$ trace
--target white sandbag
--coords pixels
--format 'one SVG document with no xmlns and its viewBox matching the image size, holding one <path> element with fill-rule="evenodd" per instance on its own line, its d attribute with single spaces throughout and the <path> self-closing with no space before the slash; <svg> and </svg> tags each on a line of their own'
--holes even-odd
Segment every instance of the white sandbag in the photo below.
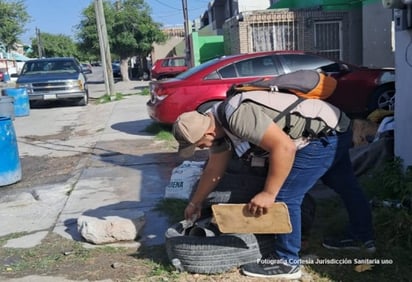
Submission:
<svg viewBox="0 0 412 282">
<path fill-rule="evenodd" d="M 184 161 L 182 164 L 172 170 L 172 173 L 170 181 L 165 190 L 165 194 L 164 198 L 188 199 L 191 194 L 193 189 L 202 173 L 205 162 L 203 161 Z"/>
</svg>

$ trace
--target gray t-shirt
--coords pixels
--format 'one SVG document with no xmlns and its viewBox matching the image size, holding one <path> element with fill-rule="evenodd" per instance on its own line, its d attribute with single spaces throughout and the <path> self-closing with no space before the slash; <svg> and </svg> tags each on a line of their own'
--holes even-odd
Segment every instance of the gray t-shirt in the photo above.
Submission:
<svg viewBox="0 0 412 282">
<path fill-rule="evenodd" d="M 230 128 L 233 134 L 256 145 L 258 145 L 262 139 L 265 132 L 268 127 L 279 114 L 279 112 L 273 109 L 248 101 L 242 103 L 236 111 L 232 115 L 229 121 Z M 290 114 L 290 125 L 288 125 L 289 131 L 287 134 L 294 140 L 302 138 L 303 132 L 305 131 L 306 119 L 296 114 Z M 326 126 L 323 121 L 316 119 L 311 119 L 311 123 L 310 128 L 315 132 L 321 132 Z M 276 124 L 282 129 L 286 127 L 286 119 L 282 117 Z"/>
<path fill-rule="evenodd" d="M 249 100 L 245 100 L 236 106 L 230 116 L 228 122 L 230 132 L 226 131 L 234 144 L 236 152 L 240 156 L 250 148 L 246 143 L 251 143 L 255 145 L 259 145 L 267 128 L 279 114 L 282 111 Z M 315 101 L 306 101 L 298 105 L 296 109 L 300 109 L 310 116 L 314 116 L 314 118 L 305 118 L 298 112 L 286 115 L 275 123 L 281 128 L 285 130 L 287 125 L 287 133 L 299 149 L 303 147 L 310 141 L 311 137 L 306 135 L 308 128 L 308 120 L 310 121 L 309 125 L 310 132 L 319 133 L 329 128 L 325 121 L 315 116 L 320 112 L 327 113 L 325 117 L 331 117 L 332 123 L 339 121 L 336 125 L 336 130 L 341 132 L 346 131 L 350 124 L 350 120 L 343 112 L 339 118 L 336 114 L 340 112 L 328 103 L 319 100 Z M 271 93 L 266 97 L 270 99 L 265 102 L 279 104 L 281 100 L 274 100 Z M 287 93 L 283 100 L 290 95 Z M 288 115 L 288 121 L 285 120 Z M 223 148 L 220 147 L 219 152 Z"/>
</svg>

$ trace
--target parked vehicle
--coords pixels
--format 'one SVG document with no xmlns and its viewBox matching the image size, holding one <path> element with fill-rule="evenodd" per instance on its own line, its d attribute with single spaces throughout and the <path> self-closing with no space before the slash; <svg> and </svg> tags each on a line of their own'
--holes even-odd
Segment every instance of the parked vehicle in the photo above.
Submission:
<svg viewBox="0 0 412 282">
<path fill-rule="evenodd" d="M 120 64 L 118 63 L 112 63 L 112 67 L 113 77 L 121 77 L 121 71 Z"/>
<path fill-rule="evenodd" d="M 174 77 L 179 74 L 187 70 L 188 68 L 185 57 L 167 57 L 165 58 L 156 60 L 156 61 L 152 67 L 151 72 L 151 77 L 154 79 L 160 80 Z"/>
<path fill-rule="evenodd" d="M 161 123 L 172 124 L 181 113 L 194 110 L 204 112 L 211 108 L 213 104 L 224 99 L 227 91 L 234 83 L 241 83 L 265 77 L 271 77 L 303 69 L 318 69 L 336 78 L 338 82 L 336 89 L 328 101 L 342 109 L 351 116 L 365 115 L 378 108 L 394 110 L 395 78 L 394 69 L 375 69 L 354 65 L 339 61 L 335 61 L 322 56 L 311 53 L 299 51 L 271 51 L 267 52 L 234 55 L 213 59 L 190 69 L 172 79 L 161 81 L 151 81 L 150 86 L 150 99 L 147 103 L 147 108 L 149 115 L 152 119 Z"/>
<path fill-rule="evenodd" d="M 83 63 L 81 64 L 83 72 L 86 74 L 91 74 L 93 72 L 92 67 L 92 65 L 88 63 Z"/>
<path fill-rule="evenodd" d="M 87 80 L 82 70 L 81 64 L 74 58 L 70 57 L 56 57 L 54 58 L 46 58 L 29 60 L 24 65 L 16 82 L 16 86 L 27 88 L 28 95 L 30 101 L 39 101 L 67 99 L 76 101 L 78 105 L 83 106 L 88 104 L 89 97 Z"/>
</svg>

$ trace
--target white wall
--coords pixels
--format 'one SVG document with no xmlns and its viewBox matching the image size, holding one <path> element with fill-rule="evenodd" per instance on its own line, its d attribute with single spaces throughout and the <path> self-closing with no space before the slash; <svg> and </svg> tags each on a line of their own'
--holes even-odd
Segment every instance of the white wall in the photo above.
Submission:
<svg viewBox="0 0 412 282">
<path fill-rule="evenodd" d="M 238 0 L 238 5 L 239 13 L 246 11 L 260 10 L 264 10 L 269 8 L 270 6 L 270 0 L 252 0 L 254 1 L 246 0 Z"/>
<path fill-rule="evenodd" d="M 395 57 L 396 79 L 396 89 L 395 112 L 395 155 L 400 157 L 404 162 L 405 166 L 412 166 L 412 99 L 412 29 L 408 30 L 396 31 L 395 36 Z"/>
<path fill-rule="evenodd" d="M 168 56 L 169 52 L 171 52 L 175 48 L 177 52 L 176 55 L 180 56 L 184 55 L 184 51 L 180 49 L 184 48 L 185 47 L 180 48 L 179 45 L 184 45 L 184 39 L 181 37 L 177 37 L 173 36 L 168 39 L 166 43 L 162 44 L 153 44 L 152 60 L 153 64 L 157 59 L 165 58 L 164 57 Z"/>
<path fill-rule="evenodd" d="M 362 39 L 363 43 L 363 56 L 362 65 L 370 67 L 394 67 L 394 53 L 392 49 L 392 31 L 391 27 L 392 17 L 392 10 L 383 8 L 381 2 L 377 2 L 363 5 L 363 25 L 362 23 L 363 33 Z"/>
</svg>

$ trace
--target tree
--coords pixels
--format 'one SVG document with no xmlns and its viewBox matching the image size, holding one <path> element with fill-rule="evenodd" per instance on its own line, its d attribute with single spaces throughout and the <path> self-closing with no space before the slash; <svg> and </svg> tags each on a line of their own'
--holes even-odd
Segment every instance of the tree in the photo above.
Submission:
<svg viewBox="0 0 412 282">
<path fill-rule="evenodd" d="M 0 42 L 4 44 L 7 52 L 11 50 L 15 43 L 19 42 L 18 37 L 25 32 L 24 26 L 30 19 L 30 17 L 26 10 L 26 6 L 24 5 L 24 1 L 20 0 L 12 1 L 8 1 L 0 0 Z"/>
<path fill-rule="evenodd" d="M 160 43 L 165 41 L 165 36 L 161 29 L 161 24 L 153 21 L 150 15 L 150 7 L 142 0 L 117 0 L 114 4 L 109 1 L 103 2 L 107 32 L 108 34 L 110 49 L 114 56 L 120 58 L 121 64 L 122 79 L 126 81 L 129 80 L 128 65 L 131 57 L 136 56 L 144 59 L 151 52 L 153 43 Z M 83 11 L 83 17 L 79 26 L 77 36 L 80 42 L 80 48 L 90 50 L 95 54 L 99 54 L 99 42 L 96 24 L 96 18 L 92 4 Z"/>
<path fill-rule="evenodd" d="M 77 43 L 68 36 L 61 34 L 55 35 L 48 33 L 40 33 L 41 42 L 44 52 L 43 57 L 74 57 L 79 58 L 79 53 L 77 47 Z M 37 38 L 32 40 L 32 46 L 34 54 L 38 54 L 39 47 L 39 43 Z"/>
</svg>

